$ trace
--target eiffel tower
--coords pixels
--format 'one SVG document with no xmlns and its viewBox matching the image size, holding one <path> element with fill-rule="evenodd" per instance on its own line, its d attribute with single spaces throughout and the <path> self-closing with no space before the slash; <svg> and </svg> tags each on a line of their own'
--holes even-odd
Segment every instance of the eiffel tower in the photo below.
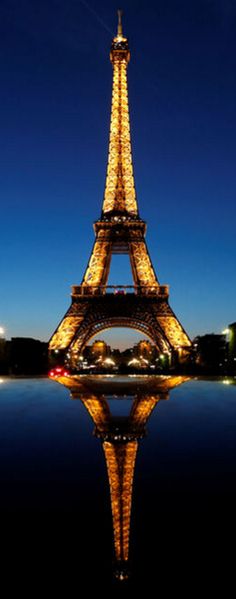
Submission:
<svg viewBox="0 0 236 599">
<path fill-rule="evenodd" d="M 56 353 L 57 362 L 63 362 L 66 355 L 71 364 L 76 366 L 78 357 L 89 340 L 101 330 L 114 327 L 128 327 L 133 328 L 147 335 L 154 343 L 161 353 L 167 353 L 174 362 L 182 361 L 191 348 L 191 341 L 169 305 L 168 300 L 168 285 L 160 285 L 150 258 L 145 240 L 146 224 L 139 216 L 133 172 L 127 85 L 127 67 L 130 60 L 130 52 L 127 38 L 123 34 L 120 10 L 118 12 L 118 31 L 112 42 L 110 57 L 113 68 L 113 84 L 108 162 L 104 196 L 101 217 L 94 224 L 95 240 L 92 252 L 81 285 L 72 287 L 72 303 L 49 342 L 49 349 L 52 356 Z M 134 286 L 108 286 L 107 284 L 112 254 L 129 254 Z"/>
<path fill-rule="evenodd" d="M 109 484 L 113 527 L 114 551 L 114 574 L 117 579 L 124 580 L 128 578 L 130 573 L 129 554 L 130 534 L 133 482 L 137 452 L 140 440 L 146 436 L 146 425 L 154 409 L 160 400 L 168 400 L 170 391 L 188 380 L 187 376 L 169 376 L 149 377 L 141 381 L 119 383 L 110 381 L 96 380 L 92 377 L 82 378 L 73 374 L 73 376 L 58 376 L 56 381 L 69 389 L 71 399 L 81 401 L 92 419 L 95 426 L 94 435 L 101 440 L 105 458 Z M 116 398 L 120 398 L 122 403 L 128 395 L 132 400 L 129 416 L 113 416 L 110 407 L 114 393 Z M 110 406 L 107 398 L 111 399 Z"/>
</svg>

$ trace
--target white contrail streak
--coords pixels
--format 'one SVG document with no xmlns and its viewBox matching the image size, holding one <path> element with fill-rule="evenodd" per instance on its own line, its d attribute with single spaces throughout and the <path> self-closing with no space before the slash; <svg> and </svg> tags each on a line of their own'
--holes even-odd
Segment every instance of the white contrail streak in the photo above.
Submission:
<svg viewBox="0 0 236 599">
<path fill-rule="evenodd" d="M 88 10 L 96 19 L 109 33 L 112 37 L 114 34 L 115 33 L 111 31 L 111 30 L 103 20 L 93 8 L 84 0 L 79 0 L 79 2 L 85 6 Z"/>
</svg>

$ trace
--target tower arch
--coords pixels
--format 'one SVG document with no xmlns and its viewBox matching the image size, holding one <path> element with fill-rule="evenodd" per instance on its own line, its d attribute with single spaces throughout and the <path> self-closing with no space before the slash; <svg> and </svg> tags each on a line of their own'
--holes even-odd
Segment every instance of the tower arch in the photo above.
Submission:
<svg viewBox="0 0 236 599">
<path fill-rule="evenodd" d="M 96 336 L 99 332 L 116 328 L 121 328 L 119 327 L 135 330 L 146 335 L 150 339 L 160 352 L 170 351 L 170 346 L 167 340 L 163 344 L 163 338 L 161 332 L 156 331 L 155 334 L 150 326 L 144 322 L 140 319 L 139 321 L 131 318 L 126 318 L 121 316 L 121 317 L 112 318 L 106 319 L 108 320 L 103 319 L 99 321 L 95 321 L 84 333 L 80 334 L 78 333 L 71 348 L 74 354 L 77 353 L 82 353 L 84 348 L 94 336 Z"/>
</svg>

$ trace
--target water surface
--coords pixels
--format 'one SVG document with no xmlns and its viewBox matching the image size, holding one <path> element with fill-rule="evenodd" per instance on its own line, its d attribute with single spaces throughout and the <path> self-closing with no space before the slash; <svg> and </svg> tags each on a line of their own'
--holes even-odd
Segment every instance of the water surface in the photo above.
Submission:
<svg viewBox="0 0 236 599">
<path fill-rule="evenodd" d="M 115 560 L 109 486 L 101 438 L 93 434 L 95 425 L 83 402 L 78 398 L 71 399 L 68 389 L 54 381 L 46 379 L 11 379 L 2 377 L 0 387 L 0 423 L 1 535 L 4 559 L 4 571 L 8 573 L 8 584 L 14 583 L 16 576 L 20 590 L 32 589 L 28 573 L 33 576 L 34 583 L 33 594 L 39 586 L 55 593 L 64 588 L 67 593 L 81 590 L 81 582 L 86 583 L 88 591 L 96 582 L 96 590 L 116 590 L 121 596 L 131 589 L 138 590 L 142 586 L 149 590 L 155 582 L 169 594 L 170 589 L 191 595 L 197 588 L 211 591 L 223 584 L 224 594 L 232 576 L 234 557 L 232 546 L 235 540 L 236 406 L 236 387 L 233 380 L 189 380 L 174 388 L 157 402 L 146 424 L 146 435 L 139 439 L 133 486 L 129 557 L 130 580 L 122 583 L 114 579 Z M 139 376 L 123 395 L 107 388 L 106 401 L 115 417 L 128 417 L 135 389 L 140 388 Z M 121 386 L 131 382 L 130 377 L 116 377 Z M 150 397 L 154 395 L 151 383 L 146 377 L 146 393 L 150 382 Z M 94 393 L 101 394 L 101 389 L 97 388 Z"/>
</svg>

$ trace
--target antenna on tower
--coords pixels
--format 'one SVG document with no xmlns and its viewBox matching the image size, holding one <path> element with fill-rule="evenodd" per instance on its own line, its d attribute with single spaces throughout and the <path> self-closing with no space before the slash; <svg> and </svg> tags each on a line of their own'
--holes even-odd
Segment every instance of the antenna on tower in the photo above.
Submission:
<svg viewBox="0 0 236 599">
<path fill-rule="evenodd" d="M 123 37 L 122 24 L 122 18 L 121 20 L 123 12 L 120 8 L 118 11 L 118 29 L 117 34 L 119 37 Z"/>
</svg>

